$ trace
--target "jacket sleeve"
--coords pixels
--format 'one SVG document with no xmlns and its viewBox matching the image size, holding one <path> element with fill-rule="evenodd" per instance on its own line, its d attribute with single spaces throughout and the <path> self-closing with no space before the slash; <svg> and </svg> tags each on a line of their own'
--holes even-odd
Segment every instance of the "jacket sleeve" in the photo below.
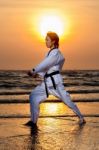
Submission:
<svg viewBox="0 0 99 150">
<path fill-rule="evenodd" d="M 46 58 L 38 65 L 34 68 L 33 67 L 34 73 L 45 72 L 49 70 L 49 68 L 50 68 L 58 63 L 59 60 L 57 59 L 59 59 L 57 50 L 55 53 L 54 51 L 52 52 L 51 53 L 48 57 L 44 57 Z"/>
</svg>

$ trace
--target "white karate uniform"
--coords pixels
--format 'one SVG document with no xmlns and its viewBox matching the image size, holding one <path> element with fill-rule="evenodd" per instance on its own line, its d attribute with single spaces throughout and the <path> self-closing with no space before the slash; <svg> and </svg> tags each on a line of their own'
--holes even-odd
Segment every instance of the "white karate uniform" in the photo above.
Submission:
<svg viewBox="0 0 99 150">
<path fill-rule="evenodd" d="M 55 82 L 56 88 L 56 89 L 54 88 L 53 83 L 50 77 L 45 78 L 45 82 L 44 81 L 43 81 L 31 91 L 30 96 L 29 94 L 30 106 L 31 119 L 34 123 L 38 123 L 37 122 L 39 116 L 40 106 L 39 106 L 41 102 L 45 101 L 48 96 L 47 95 L 45 88 L 45 83 L 46 82 L 48 93 L 49 94 L 53 95 L 58 98 L 59 98 L 69 107 L 79 116 L 77 117 L 83 117 L 77 106 L 76 106 L 74 102 L 71 101 L 71 99 L 70 94 L 66 91 L 64 86 L 63 83 L 63 79 L 61 74 L 57 74 L 53 75 L 53 77 Z M 65 59 L 62 54 L 59 48 L 54 48 L 49 51 L 50 53 L 46 55 L 44 60 L 34 68 L 35 70 L 34 72 L 42 76 L 43 78 L 47 71 L 47 73 L 51 73 L 58 70 L 61 72 L 62 70 L 63 65 L 65 61 Z"/>
</svg>

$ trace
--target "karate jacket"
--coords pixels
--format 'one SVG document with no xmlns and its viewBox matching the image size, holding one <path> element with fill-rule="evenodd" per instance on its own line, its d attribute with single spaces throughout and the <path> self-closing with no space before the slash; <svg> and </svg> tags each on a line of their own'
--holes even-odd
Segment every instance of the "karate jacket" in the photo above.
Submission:
<svg viewBox="0 0 99 150">
<path fill-rule="evenodd" d="M 50 50 L 45 56 L 44 60 L 42 62 L 32 69 L 32 72 L 34 69 L 34 73 L 36 73 L 42 76 L 43 78 L 46 72 L 48 73 L 51 73 L 58 70 L 61 72 L 62 70 L 63 65 L 65 61 L 65 59 L 60 50 L 58 49 L 60 48 L 54 48 Z M 57 75 L 53 75 L 54 80 L 56 85 L 60 83 L 63 83 L 63 79 L 61 74 L 55 74 Z M 47 87 L 48 86 L 53 86 L 52 82 L 50 77 L 46 78 Z"/>
</svg>

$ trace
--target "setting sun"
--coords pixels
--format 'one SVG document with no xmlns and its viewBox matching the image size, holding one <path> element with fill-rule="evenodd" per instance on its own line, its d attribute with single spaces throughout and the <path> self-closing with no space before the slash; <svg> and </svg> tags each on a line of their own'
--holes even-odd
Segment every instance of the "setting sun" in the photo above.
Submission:
<svg viewBox="0 0 99 150">
<path fill-rule="evenodd" d="M 70 31 L 70 22 L 69 18 L 60 13 L 61 14 L 57 13 L 52 13 L 46 12 L 45 14 L 43 13 L 39 15 L 36 16 L 34 21 L 31 17 L 31 19 L 32 23 L 30 23 L 31 25 L 31 31 L 29 32 L 34 33 L 35 33 L 37 37 L 37 34 L 39 38 L 44 40 L 45 36 L 48 31 L 53 31 L 57 33 L 61 38 L 62 39 L 64 39 L 65 36 L 65 38 L 69 35 Z"/>
<path fill-rule="evenodd" d="M 62 35 L 64 30 L 64 26 L 62 21 L 61 18 L 60 18 L 57 16 L 43 16 L 42 18 L 41 16 L 40 25 L 40 31 L 41 35 L 45 37 L 45 36 L 48 31 L 52 31 L 57 32 L 58 35 L 59 33 L 60 37 Z"/>
</svg>

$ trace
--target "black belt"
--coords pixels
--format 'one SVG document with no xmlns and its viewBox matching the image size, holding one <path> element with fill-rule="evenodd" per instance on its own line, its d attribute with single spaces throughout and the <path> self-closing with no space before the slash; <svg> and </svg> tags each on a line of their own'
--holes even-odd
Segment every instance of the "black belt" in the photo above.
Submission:
<svg viewBox="0 0 99 150">
<path fill-rule="evenodd" d="M 51 77 L 51 78 L 53 85 L 54 89 L 56 89 L 56 86 L 53 76 L 54 75 L 61 73 L 59 71 L 55 71 L 53 72 L 48 74 L 47 72 L 44 76 L 44 79 L 45 87 L 47 98 L 49 96 L 47 86 L 45 79 L 45 78 L 50 77 Z"/>
</svg>

